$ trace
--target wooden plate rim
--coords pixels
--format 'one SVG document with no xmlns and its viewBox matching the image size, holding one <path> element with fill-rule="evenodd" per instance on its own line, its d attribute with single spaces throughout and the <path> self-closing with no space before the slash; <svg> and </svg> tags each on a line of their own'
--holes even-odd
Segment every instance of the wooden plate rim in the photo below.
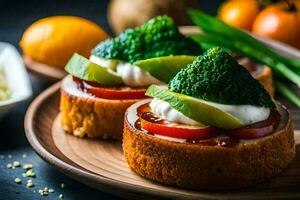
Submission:
<svg viewBox="0 0 300 200">
<path fill-rule="evenodd" d="M 24 62 L 27 69 L 34 74 L 38 76 L 47 80 L 54 81 L 58 81 L 62 79 L 63 77 L 67 75 L 67 73 L 62 69 L 54 66 L 46 65 L 46 64 L 35 61 L 28 57 L 24 55 L 23 56 L 23 62 Z"/>
</svg>

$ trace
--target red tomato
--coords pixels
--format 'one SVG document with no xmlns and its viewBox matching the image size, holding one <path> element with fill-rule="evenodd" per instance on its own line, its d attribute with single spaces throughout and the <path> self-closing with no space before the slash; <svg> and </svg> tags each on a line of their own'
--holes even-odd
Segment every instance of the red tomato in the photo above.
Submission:
<svg viewBox="0 0 300 200">
<path fill-rule="evenodd" d="M 296 0 L 286 3 L 290 1 L 281 2 L 271 5 L 264 9 L 256 18 L 253 24 L 252 31 L 256 34 L 265 37 L 274 39 L 285 43 L 300 49 L 300 0 Z"/>
<path fill-rule="evenodd" d="M 181 125 L 167 122 L 165 120 L 158 120 L 160 119 L 154 120 L 148 120 L 149 117 L 144 116 L 150 113 L 142 113 L 140 116 L 141 127 L 151 133 L 154 133 L 160 135 L 165 136 L 190 140 L 202 140 L 210 138 L 216 136 L 218 132 L 216 128 L 210 126 L 200 127 Z M 162 121 L 166 122 L 162 123 Z"/>
<path fill-rule="evenodd" d="M 102 86 L 96 83 L 87 81 L 84 81 L 73 76 L 73 80 L 78 84 L 81 89 L 97 97 L 105 99 L 117 100 L 132 99 L 139 99 L 146 98 L 145 95 L 146 89 L 144 88 L 138 88 L 134 89 L 130 87 L 126 86 L 114 87 L 108 87 Z"/>
<path fill-rule="evenodd" d="M 276 111 L 272 111 L 268 119 L 267 119 L 263 121 L 259 122 L 243 127 L 226 131 L 228 135 L 235 138 L 244 139 L 251 139 L 263 137 L 267 136 L 273 133 L 276 129 L 279 123 L 280 118 L 280 114 Z"/>
</svg>

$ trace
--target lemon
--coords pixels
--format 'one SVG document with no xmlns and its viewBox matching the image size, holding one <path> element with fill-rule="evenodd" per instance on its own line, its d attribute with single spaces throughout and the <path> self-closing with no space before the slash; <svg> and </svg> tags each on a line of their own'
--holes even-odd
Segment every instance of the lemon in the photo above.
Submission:
<svg viewBox="0 0 300 200">
<path fill-rule="evenodd" d="M 84 56 L 88 57 L 92 48 L 101 41 L 107 38 L 108 34 L 98 25 L 88 20 L 79 17 L 71 16 L 53 16 L 38 20 L 28 27 L 24 33 L 20 42 L 20 45 L 25 55 L 34 60 L 52 66 L 63 68 L 72 55 L 76 52 Z"/>
<path fill-rule="evenodd" d="M 158 79 L 166 83 L 168 83 L 175 74 L 182 68 L 186 67 L 187 65 L 188 64 L 193 62 L 196 58 L 195 56 L 181 55 L 177 55 L 179 56 L 171 56 L 157 57 L 138 61 L 133 64 L 148 72 L 153 76 Z"/>
</svg>

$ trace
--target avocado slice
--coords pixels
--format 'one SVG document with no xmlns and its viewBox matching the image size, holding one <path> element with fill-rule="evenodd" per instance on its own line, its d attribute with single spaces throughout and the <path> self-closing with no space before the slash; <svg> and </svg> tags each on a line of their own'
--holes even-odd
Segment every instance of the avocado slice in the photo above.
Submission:
<svg viewBox="0 0 300 200">
<path fill-rule="evenodd" d="M 108 68 L 104 67 L 103 67 L 92 62 L 86 58 L 76 53 L 75 53 L 69 61 L 65 67 L 65 70 L 70 74 L 83 80 L 96 82 L 102 85 L 108 86 L 112 86 L 121 85 L 123 84 L 122 78 L 115 72 Z"/>
<path fill-rule="evenodd" d="M 177 110 L 186 116 L 190 118 L 203 124 L 225 129 L 230 129 L 237 128 L 242 126 L 242 122 L 238 119 L 230 114 L 223 111 L 206 103 L 202 100 L 198 99 L 185 95 L 173 92 L 155 85 L 151 85 L 146 91 L 146 95 L 160 99 L 169 103 L 171 107 Z"/>
<path fill-rule="evenodd" d="M 178 71 L 182 68 L 186 67 L 188 64 L 193 62 L 196 58 L 195 56 L 181 55 L 177 55 L 179 56 L 168 56 L 151 58 L 134 62 L 133 64 L 148 72 L 153 76 L 158 79 L 166 83 L 168 83 Z"/>
</svg>

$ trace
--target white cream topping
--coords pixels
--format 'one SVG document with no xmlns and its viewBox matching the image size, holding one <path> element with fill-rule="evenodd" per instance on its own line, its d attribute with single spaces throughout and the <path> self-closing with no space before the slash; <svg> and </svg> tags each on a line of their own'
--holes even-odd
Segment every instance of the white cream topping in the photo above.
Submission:
<svg viewBox="0 0 300 200">
<path fill-rule="evenodd" d="M 193 98 L 195 101 L 199 101 L 220 109 L 234 116 L 239 119 L 242 123 L 243 125 L 247 125 L 250 124 L 264 120 L 268 118 L 270 113 L 270 109 L 268 108 L 260 107 L 249 105 L 228 105 L 211 102 L 206 101 Z M 180 112 L 170 106 L 170 104 L 166 102 L 156 98 L 155 98 L 151 101 L 150 105 L 152 112 L 157 115 L 169 121 L 185 124 L 190 125 L 198 125 L 201 124 L 197 122 L 184 115 Z"/>
<path fill-rule="evenodd" d="M 128 121 L 130 125 L 134 128 L 135 127 L 134 125 L 136 121 L 137 119 L 138 121 L 137 108 L 140 106 L 146 103 L 151 103 L 151 99 L 146 99 L 139 101 L 128 108 L 126 113 L 125 117 Z M 184 139 L 171 137 L 154 134 L 153 136 L 166 140 L 171 141 L 182 143 L 184 143 L 187 141 Z M 279 107 L 279 111 L 282 117 L 278 129 L 282 129 L 284 127 L 287 122 L 286 120 L 282 120 L 282 118 L 287 118 L 287 112 L 283 110 L 283 109 Z M 239 141 L 245 145 L 255 143 L 259 140 L 264 140 L 271 136 L 268 136 L 266 137 L 254 139 L 248 140 L 250 139 L 242 139 Z M 225 136 L 226 138 L 226 135 L 220 135 L 216 137 L 217 139 Z M 143 133 L 144 133 L 146 134 L 147 133 L 143 131 Z"/>
<path fill-rule="evenodd" d="M 157 98 L 154 98 L 149 105 L 153 113 L 161 117 L 162 118 L 167 120 L 173 122 L 190 125 L 202 125 L 202 124 L 187 117 L 180 112 L 170 106 L 170 104 Z"/>
<path fill-rule="evenodd" d="M 111 60 L 105 59 L 91 55 L 89 60 L 95 63 L 104 67 L 108 67 L 116 71 L 119 76 L 121 76 L 124 83 L 129 86 L 135 87 L 139 87 L 148 86 L 152 84 L 165 84 L 154 77 L 149 73 L 134 65 L 129 63 L 119 62 L 121 61 Z"/>
</svg>

